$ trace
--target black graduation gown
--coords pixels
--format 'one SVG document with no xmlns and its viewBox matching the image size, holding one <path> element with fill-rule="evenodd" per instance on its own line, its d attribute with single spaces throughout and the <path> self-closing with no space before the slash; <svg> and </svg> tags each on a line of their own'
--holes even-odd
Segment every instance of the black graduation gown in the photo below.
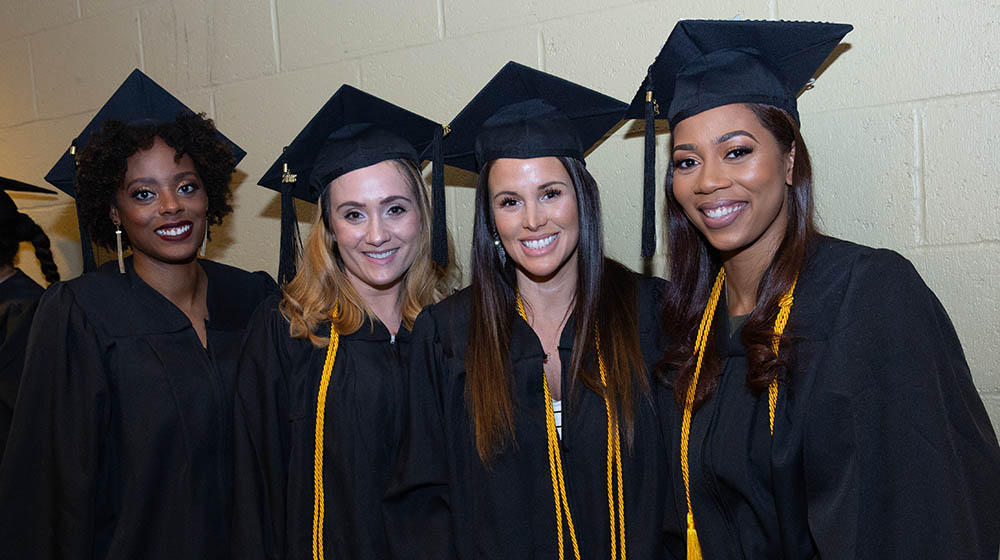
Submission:
<svg viewBox="0 0 1000 560">
<path fill-rule="evenodd" d="M 317 399 L 327 348 L 317 348 L 307 340 L 290 338 L 289 322 L 279 313 L 277 296 L 261 305 L 248 332 L 238 374 L 235 431 L 235 457 L 236 461 L 233 558 L 303 559 L 312 557 L 315 433 Z M 341 336 L 326 396 L 323 457 L 324 505 L 324 556 L 333 559 L 386 559 L 388 554 L 381 504 L 402 431 L 405 390 L 403 363 L 409 347 L 409 332 L 401 326 L 393 343 L 383 323 L 366 321 L 357 332 Z M 317 334 L 330 335 L 329 321 L 317 327 Z"/>
<path fill-rule="evenodd" d="M 41 299 L 32 328 L 8 449 L 0 468 L 0 558 L 207 559 L 227 557 L 232 468 L 230 459 L 233 380 L 242 337 L 254 308 L 276 285 L 264 272 L 252 273 L 209 261 L 199 261 L 207 276 L 207 349 L 203 347 L 187 316 L 136 274 L 129 258 L 126 274 L 119 274 L 114 262 L 72 281 L 54 284 Z"/>
<path fill-rule="evenodd" d="M 465 403 L 465 357 L 470 317 L 470 290 L 466 289 L 423 312 L 416 322 L 410 370 L 408 431 L 386 504 L 386 522 L 396 558 L 529 559 L 558 557 L 555 511 L 547 447 L 543 385 L 543 348 L 531 327 L 519 317 L 513 316 L 510 346 L 516 447 L 509 446 L 486 468 L 476 452 L 472 425 Z M 582 558 L 609 558 L 611 554 L 606 476 L 607 417 L 603 398 L 578 384 L 575 395 L 564 393 L 561 447 L 566 488 Z M 625 495 L 627 549 L 629 558 L 658 558 L 663 554 L 662 517 L 668 480 L 664 448 L 652 398 L 636 398 L 635 445 L 631 455 L 622 443 L 622 460 Z M 655 363 L 661 354 L 658 302 L 664 281 L 634 275 L 639 283 L 639 336 L 647 367 Z M 567 373 L 572 347 L 573 320 L 571 316 L 559 343 L 564 387 L 568 388 Z M 566 558 L 574 558 L 568 533 L 564 531 Z"/>
<path fill-rule="evenodd" d="M 773 440 L 769 433 L 767 391 L 755 394 L 745 387 L 747 361 L 738 334 L 730 338 L 727 311 L 721 300 L 712 332 L 724 357 L 719 389 L 693 416 L 689 457 L 693 510 L 702 550 L 706 560 L 749 558 L 850 558 L 879 560 L 901 558 L 997 558 L 1000 535 L 1000 451 L 990 421 L 975 388 L 958 339 L 945 310 L 908 261 L 892 251 L 878 250 L 823 237 L 800 273 L 786 331 L 794 339 L 788 383 L 780 383 Z M 679 558 L 684 556 L 686 505 L 679 458 L 681 411 L 668 388 L 658 398 L 668 437 L 674 484 L 669 546 Z"/>
<path fill-rule="evenodd" d="M 14 275 L 0 283 L 0 459 L 3 456 L 14 408 L 30 326 L 39 299 L 45 290 L 21 271 L 16 269 Z"/>
</svg>

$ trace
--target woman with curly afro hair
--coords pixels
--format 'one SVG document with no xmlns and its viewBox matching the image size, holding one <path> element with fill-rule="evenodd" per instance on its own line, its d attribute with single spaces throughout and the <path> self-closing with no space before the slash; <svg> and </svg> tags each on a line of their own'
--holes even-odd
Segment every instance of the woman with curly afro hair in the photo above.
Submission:
<svg viewBox="0 0 1000 560">
<path fill-rule="evenodd" d="M 254 308 L 276 287 L 269 276 L 197 258 L 209 228 L 230 212 L 228 184 L 235 165 L 234 152 L 208 120 L 167 97 L 147 119 L 111 116 L 89 126 L 98 130 L 78 154 L 75 182 L 79 216 L 84 230 L 99 246 L 131 248 L 131 255 L 70 281 L 54 284 L 41 299 L 31 331 L 8 448 L 0 468 L 0 537 L 10 558 L 227 558 L 232 480 L 230 442 L 234 370 L 243 333 Z M 136 73 L 146 89 L 158 86 Z"/>
</svg>

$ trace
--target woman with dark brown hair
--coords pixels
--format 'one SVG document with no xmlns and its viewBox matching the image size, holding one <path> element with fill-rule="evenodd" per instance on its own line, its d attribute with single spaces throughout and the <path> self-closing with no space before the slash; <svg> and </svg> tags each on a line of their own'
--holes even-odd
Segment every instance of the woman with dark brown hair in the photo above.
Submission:
<svg viewBox="0 0 1000 560">
<path fill-rule="evenodd" d="M 893 251 L 874 249 L 820 235 L 813 223 L 812 175 L 808 152 L 799 130 L 795 96 L 851 26 L 819 23 L 681 21 L 649 71 L 647 102 L 666 110 L 672 133 L 667 189 L 671 286 L 667 292 L 664 321 L 671 342 L 665 354 L 660 409 L 672 463 L 672 499 L 668 504 L 668 546 L 675 557 L 714 558 L 996 558 L 1000 536 L 1000 450 L 948 316 L 909 262 Z"/>
<path fill-rule="evenodd" d="M 255 306 L 276 287 L 269 276 L 198 258 L 210 228 L 230 212 L 229 183 L 241 150 L 221 136 L 210 119 L 192 112 L 139 71 L 133 73 L 80 135 L 74 145 L 48 176 L 49 181 L 75 195 L 80 222 L 90 238 L 105 248 L 118 250 L 118 259 L 70 281 L 55 283 L 41 299 L 32 325 L 8 446 L 0 466 L 0 536 L 4 557 L 124 559 L 228 558 L 232 487 L 231 434 L 233 385 L 242 336 Z"/>
<path fill-rule="evenodd" d="M 660 353 L 656 308 L 662 281 L 641 277 L 604 256 L 599 191 L 582 155 L 619 121 L 625 105 L 591 90 L 510 62 L 451 123 L 444 144 L 445 162 L 480 173 L 476 191 L 470 287 L 425 310 L 416 322 L 410 368 L 409 427 L 385 510 L 393 552 L 399 558 L 626 558 L 652 558 L 660 556 L 665 460 L 649 390 L 649 367 Z"/>
</svg>

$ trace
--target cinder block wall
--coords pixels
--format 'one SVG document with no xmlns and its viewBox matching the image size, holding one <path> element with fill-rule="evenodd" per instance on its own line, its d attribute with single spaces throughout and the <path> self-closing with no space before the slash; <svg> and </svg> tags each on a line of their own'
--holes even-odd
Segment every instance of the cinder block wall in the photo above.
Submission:
<svg viewBox="0 0 1000 560">
<path fill-rule="evenodd" d="M 277 270 L 278 196 L 255 185 L 257 178 L 340 83 L 350 83 L 444 123 L 508 60 L 517 60 L 629 101 L 677 18 L 779 18 L 849 22 L 857 26 L 838 56 L 800 100 L 805 136 L 814 159 L 819 212 L 825 232 L 871 245 L 893 248 L 911 259 L 946 306 L 960 334 L 978 386 L 996 424 L 1000 426 L 1000 166 L 993 138 L 1000 127 L 1000 13 L 994 0 L 914 1 L 708 0 L 699 3 L 611 0 L 4 0 L 0 5 L 0 174 L 40 184 L 48 168 L 133 67 L 139 67 L 194 108 L 216 119 L 219 128 L 249 151 L 234 184 L 235 213 L 215 235 L 209 257 L 250 269 Z M 626 123 L 589 158 L 589 167 L 602 185 L 606 235 L 611 255 L 637 268 L 642 148 L 641 123 Z M 64 276 L 78 275 L 80 264 L 75 214 L 69 199 L 18 195 L 15 201 L 51 234 Z M 472 177 L 448 171 L 448 217 L 462 262 L 467 262 L 471 235 Z M 20 265 L 39 281 L 41 276 L 26 244 Z M 652 270 L 662 275 L 666 258 L 662 245 Z M 308 205 L 298 206 L 306 228 L 314 213 Z M 667 138 L 660 133 L 661 155 Z"/>
</svg>

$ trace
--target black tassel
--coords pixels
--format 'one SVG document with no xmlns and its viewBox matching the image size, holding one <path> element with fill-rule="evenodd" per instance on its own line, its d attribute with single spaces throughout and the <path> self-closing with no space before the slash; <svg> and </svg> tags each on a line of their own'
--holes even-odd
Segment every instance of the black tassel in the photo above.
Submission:
<svg viewBox="0 0 1000 560">
<path fill-rule="evenodd" d="M 643 197 L 641 240 L 641 256 L 646 259 L 655 255 L 656 245 L 655 216 L 655 121 L 654 104 L 651 80 L 647 76 L 647 85 L 645 107 L 645 127 Z"/>
<path fill-rule="evenodd" d="M 296 275 L 296 264 L 301 244 L 296 210 L 292 194 L 296 183 L 293 181 L 288 183 L 283 183 L 281 194 L 281 230 L 279 256 L 278 283 L 282 287 Z"/>
<path fill-rule="evenodd" d="M 96 270 L 96 261 L 92 245 L 82 225 L 82 221 L 80 220 L 79 207 L 78 205 L 76 206 L 78 221 L 78 226 L 80 237 L 81 249 L 84 273 L 92 272 Z"/>
<path fill-rule="evenodd" d="M 449 261 L 446 216 L 446 210 L 444 180 L 443 138 L 444 132 L 443 127 L 438 127 L 433 140 L 432 186 L 433 219 L 432 242 L 432 258 L 441 268 L 447 268 Z"/>
</svg>

